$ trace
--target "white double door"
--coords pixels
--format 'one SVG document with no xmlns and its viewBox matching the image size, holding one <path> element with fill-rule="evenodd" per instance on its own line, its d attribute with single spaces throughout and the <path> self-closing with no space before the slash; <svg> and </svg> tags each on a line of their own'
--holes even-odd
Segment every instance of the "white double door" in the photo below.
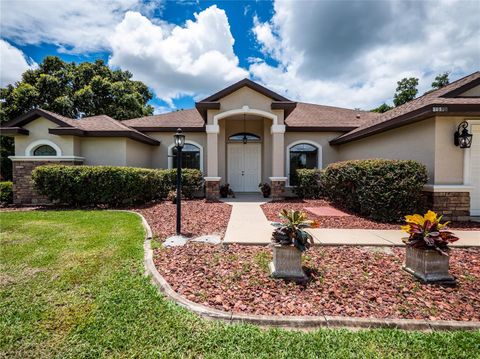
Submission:
<svg viewBox="0 0 480 359">
<path fill-rule="evenodd" d="M 227 152 L 228 182 L 233 191 L 238 192 L 254 192 L 259 191 L 258 185 L 261 181 L 261 143 L 249 143 L 245 144 L 241 143 L 229 143 L 227 146 Z"/>
</svg>

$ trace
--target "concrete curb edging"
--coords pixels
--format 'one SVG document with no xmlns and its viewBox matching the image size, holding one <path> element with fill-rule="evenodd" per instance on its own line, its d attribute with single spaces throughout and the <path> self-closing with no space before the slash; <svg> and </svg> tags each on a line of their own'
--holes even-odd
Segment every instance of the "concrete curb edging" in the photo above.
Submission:
<svg viewBox="0 0 480 359">
<path fill-rule="evenodd" d="M 329 316 L 283 316 L 261 315 L 245 314 L 223 311 L 192 302 L 176 292 L 172 288 L 158 271 L 155 266 L 153 259 L 153 251 L 151 247 L 152 233 L 151 229 L 148 223 L 140 213 L 131 211 L 140 217 L 145 230 L 144 253 L 144 263 L 147 275 L 151 277 L 152 281 L 165 296 L 179 305 L 201 316 L 206 319 L 215 320 L 220 320 L 229 323 L 247 323 L 270 327 L 278 327 L 300 329 L 309 329 L 323 327 L 337 328 L 341 327 L 346 328 L 384 328 L 410 330 L 421 330 L 425 331 L 432 330 L 436 331 L 447 330 L 480 330 L 480 322 L 444 321 L 440 320 L 436 321 L 409 319 L 390 319 L 372 318 Z"/>
</svg>

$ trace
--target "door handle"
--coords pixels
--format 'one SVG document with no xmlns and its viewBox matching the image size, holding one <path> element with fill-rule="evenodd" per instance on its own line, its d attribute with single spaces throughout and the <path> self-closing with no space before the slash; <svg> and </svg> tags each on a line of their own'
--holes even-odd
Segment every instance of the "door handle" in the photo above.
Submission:
<svg viewBox="0 0 480 359">
<path fill-rule="evenodd" d="M 243 170 L 241 174 L 242 174 L 243 177 L 244 175 L 244 171 Z"/>
</svg>

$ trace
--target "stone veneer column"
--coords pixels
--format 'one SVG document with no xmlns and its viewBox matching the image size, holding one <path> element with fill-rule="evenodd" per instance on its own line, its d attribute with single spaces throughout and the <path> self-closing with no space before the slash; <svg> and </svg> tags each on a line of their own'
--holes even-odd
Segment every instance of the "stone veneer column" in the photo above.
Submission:
<svg viewBox="0 0 480 359">
<path fill-rule="evenodd" d="M 272 190 L 272 198 L 275 202 L 275 200 L 280 200 L 285 198 L 285 189 L 287 177 L 270 177 L 271 184 Z"/>
<path fill-rule="evenodd" d="M 48 204 L 50 203 L 46 197 L 40 195 L 34 190 L 31 175 L 32 171 L 37 167 L 43 165 L 53 165 L 57 164 L 66 165 L 83 165 L 83 160 L 54 160 L 56 161 L 28 159 L 30 160 L 18 160 L 12 158 L 13 170 L 13 202 L 17 205 L 35 205 Z"/>
<path fill-rule="evenodd" d="M 444 219 L 462 221 L 468 220 L 470 215 L 470 192 L 443 192 L 423 191 L 426 201 L 427 208 L 444 216 Z"/>
<path fill-rule="evenodd" d="M 206 199 L 214 201 L 219 200 L 220 194 L 219 190 L 220 184 L 220 177 L 205 177 Z"/>
</svg>

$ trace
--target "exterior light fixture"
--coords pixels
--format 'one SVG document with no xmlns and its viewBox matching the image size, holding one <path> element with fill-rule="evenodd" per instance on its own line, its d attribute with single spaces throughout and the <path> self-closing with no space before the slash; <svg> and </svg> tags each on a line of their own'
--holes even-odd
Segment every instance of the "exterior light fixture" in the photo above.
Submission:
<svg viewBox="0 0 480 359">
<path fill-rule="evenodd" d="M 471 147 L 472 139 L 473 135 L 468 132 L 468 124 L 465 120 L 459 124 L 459 125 L 456 132 L 454 134 L 454 142 L 455 146 L 459 146 L 461 148 L 469 148 Z"/>
<path fill-rule="evenodd" d="M 183 135 L 182 131 L 179 127 L 174 137 L 174 143 L 176 151 L 176 167 L 177 165 L 176 183 L 176 234 L 179 235 L 181 234 L 181 179 L 182 157 L 182 150 L 184 146 L 185 142 L 185 135 Z"/>
</svg>

